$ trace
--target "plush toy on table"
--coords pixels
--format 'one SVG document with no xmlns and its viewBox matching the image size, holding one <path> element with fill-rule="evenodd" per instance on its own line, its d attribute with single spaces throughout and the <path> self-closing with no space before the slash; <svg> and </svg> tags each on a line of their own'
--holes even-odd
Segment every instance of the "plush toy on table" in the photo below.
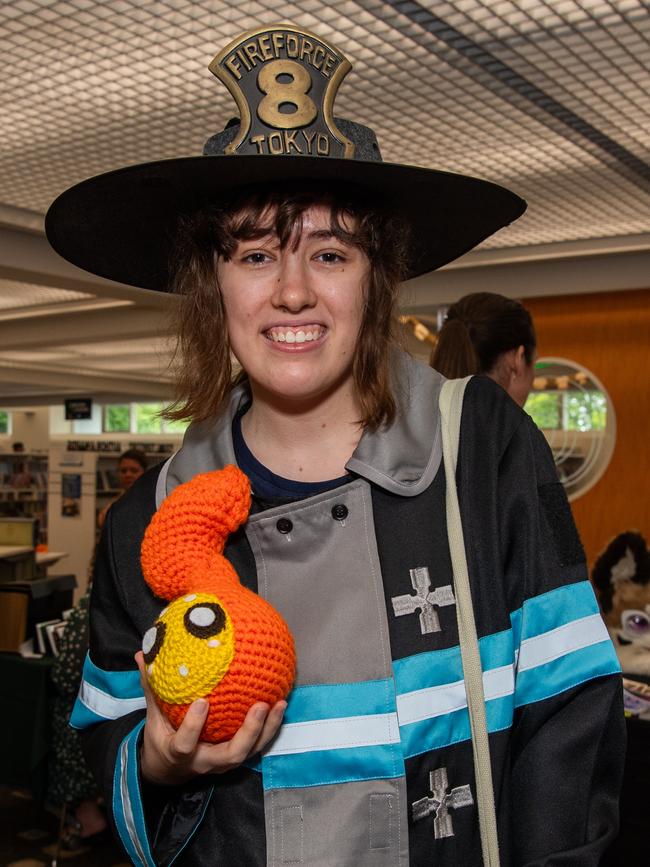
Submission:
<svg viewBox="0 0 650 867">
<path fill-rule="evenodd" d="M 650 554 L 644 537 L 636 531 L 627 531 L 615 537 L 597 559 L 592 572 L 592 581 L 598 595 L 605 622 L 608 627 L 624 674 L 650 678 Z"/>
<path fill-rule="evenodd" d="M 250 707 L 259 701 L 272 705 L 288 695 L 295 676 L 295 652 L 293 638 L 283 618 L 268 602 L 242 585 L 232 565 L 223 555 L 226 539 L 246 521 L 250 507 L 250 482 L 236 466 L 228 466 L 221 470 L 200 474 L 175 489 L 164 501 L 146 530 L 141 549 L 143 576 L 156 595 L 171 601 L 143 637 L 143 651 L 148 679 L 158 704 L 176 729 L 193 701 L 201 696 L 207 699 L 210 710 L 200 739 L 214 743 L 230 739 L 241 725 Z"/>
</svg>

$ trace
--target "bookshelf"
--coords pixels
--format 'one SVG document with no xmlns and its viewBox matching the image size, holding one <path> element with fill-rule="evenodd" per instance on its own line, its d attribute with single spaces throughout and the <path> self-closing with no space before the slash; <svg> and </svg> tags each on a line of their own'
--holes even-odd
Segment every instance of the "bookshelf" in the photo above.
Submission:
<svg viewBox="0 0 650 867">
<path fill-rule="evenodd" d="M 0 452 L 0 516 L 7 517 L 33 518 L 38 522 L 36 538 L 37 544 L 47 543 L 48 458 L 48 452 Z"/>
</svg>

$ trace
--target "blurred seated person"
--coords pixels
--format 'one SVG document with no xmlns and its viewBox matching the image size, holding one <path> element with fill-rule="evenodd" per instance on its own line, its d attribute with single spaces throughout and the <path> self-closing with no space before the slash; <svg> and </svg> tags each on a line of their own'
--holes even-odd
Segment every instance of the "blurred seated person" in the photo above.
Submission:
<svg viewBox="0 0 650 867">
<path fill-rule="evenodd" d="M 518 301 L 494 293 L 482 292 L 466 295 L 449 307 L 445 322 L 438 335 L 438 339 L 430 357 L 430 366 L 450 379 L 476 374 L 487 375 L 501 385 L 517 404 L 523 407 L 532 386 L 536 353 L 536 337 L 531 315 Z"/>
<path fill-rule="evenodd" d="M 47 802 L 63 812 L 59 844 L 63 853 L 71 853 L 84 848 L 91 838 L 100 833 L 106 828 L 107 822 L 97 785 L 82 753 L 77 731 L 68 726 L 69 717 L 79 689 L 84 661 L 88 645 L 88 620 L 89 586 L 88 591 L 78 602 L 69 618 L 61 639 L 59 652 L 52 670 L 53 694 L 51 708 L 52 742 L 49 757 Z"/>
<path fill-rule="evenodd" d="M 102 509 L 98 516 L 97 520 L 98 530 L 102 528 L 109 508 L 122 494 L 130 488 L 137 478 L 141 476 L 147 468 L 147 460 L 145 452 L 140 449 L 135 448 L 131 448 L 122 453 L 119 459 L 117 470 L 118 482 L 120 493 Z"/>
</svg>

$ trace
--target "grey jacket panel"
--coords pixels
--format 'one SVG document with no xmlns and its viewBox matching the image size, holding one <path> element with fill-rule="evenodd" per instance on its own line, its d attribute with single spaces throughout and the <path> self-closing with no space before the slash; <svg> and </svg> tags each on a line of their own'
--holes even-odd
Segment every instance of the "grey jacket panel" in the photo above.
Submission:
<svg viewBox="0 0 650 867">
<path fill-rule="evenodd" d="M 404 496 L 416 496 L 430 485 L 440 465 L 441 457 L 440 423 L 438 409 L 438 395 L 444 379 L 437 372 L 402 353 L 395 355 L 395 392 L 400 408 L 397 419 L 389 429 L 364 433 L 345 468 L 393 493 Z M 248 385 L 244 382 L 232 390 L 226 410 L 218 417 L 190 426 L 184 437 L 183 446 L 171 460 L 166 481 L 166 493 L 197 474 L 235 462 L 232 434 L 232 420 L 241 406 L 251 400 Z"/>
<path fill-rule="evenodd" d="M 268 510 L 250 517 L 246 529 L 257 566 L 258 592 L 284 614 L 296 642 L 298 665 L 296 686 L 318 683 L 337 683 L 381 679 L 392 676 L 391 657 L 380 567 L 376 546 L 369 486 L 363 479 L 298 503 Z M 334 505 L 344 505 L 349 511 L 344 521 L 338 521 L 331 515 Z M 284 535 L 276 527 L 279 518 L 289 519 L 293 525 L 291 532 Z M 352 649 L 349 645 L 349 635 L 359 636 L 358 646 Z M 326 635 L 326 646 L 321 646 L 316 639 Z"/>
<path fill-rule="evenodd" d="M 272 790 L 265 799 L 267 850 L 267 864 L 272 867 L 288 864 L 304 864 L 310 867 L 342 867 L 347 864 L 356 867 L 408 867 L 408 844 L 406 787 L 404 778 L 392 780 L 372 780 L 336 786 Z M 326 800 L 323 796 L 323 788 L 330 790 Z"/>
</svg>

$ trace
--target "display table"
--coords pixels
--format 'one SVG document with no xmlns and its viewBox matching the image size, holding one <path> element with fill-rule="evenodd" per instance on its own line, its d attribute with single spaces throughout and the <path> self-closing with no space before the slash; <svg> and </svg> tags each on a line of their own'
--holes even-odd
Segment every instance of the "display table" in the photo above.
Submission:
<svg viewBox="0 0 650 867">
<path fill-rule="evenodd" d="M 0 744 L 0 784 L 30 789 L 36 799 L 43 799 L 46 790 L 47 780 L 47 758 L 50 742 L 50 712 L 52 692 L 51 671 L 54 660 L 50 658 L 24 658 L 16 654 L 0 653 Z"/>
</svg>

